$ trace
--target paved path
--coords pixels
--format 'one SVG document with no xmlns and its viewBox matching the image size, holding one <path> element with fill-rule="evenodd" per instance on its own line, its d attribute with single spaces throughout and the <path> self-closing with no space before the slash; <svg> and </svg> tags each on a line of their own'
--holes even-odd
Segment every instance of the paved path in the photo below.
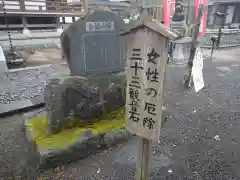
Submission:
<svg viewBox="0 0 240 180">
<path fill-rule="evenodd" d="M 12 65 L 11 68 L 18 68 L 31 67 L 43 65 L 50 64 L 62 63 L 66 62 L 66 61 L 62 59 L 60 50 L 56 48 L 46 48 L 42 49 L 34 48 L 26 48 L 26 49 L 21 51 L 17 51 L 21 58 L 25 60 L 26 61 L 22 64 Z"/>
</svg>

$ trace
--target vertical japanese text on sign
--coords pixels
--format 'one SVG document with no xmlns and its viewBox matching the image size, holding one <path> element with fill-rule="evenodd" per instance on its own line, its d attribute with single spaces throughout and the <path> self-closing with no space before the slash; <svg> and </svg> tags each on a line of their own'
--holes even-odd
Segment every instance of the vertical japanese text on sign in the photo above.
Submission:
<svg viewBox="0 0 240 180">
<path fill-rule="evenodd" d="M 160 58 L 160 55 L 156 52 L 154 48 L 153 47 L 147 55 L 147 71 L 145 72 L 147 80 L 147 87 L 145 90 L 145 95 L 149 97 L 146 98 L 148 101 L 149 102 L 145 101 L 144 104 L 144 109 L 146 116 L 143 117 L 143 127 L 145 127 L 149 129 L 154 129 L 157 127 L 154 127 L 156 123 L 156 105 L 154 100 L 157 94 L 158 94 L 157 89 L 156 89 L 154 84 L 159 82 L 159 73 L 157 67 L 156 68 L 158 58 Z"/>
<path fill-rule="evenodd" d="M 139 107 L 140 109 L 140 101 L 142 101 L 138 98 L 140 98 L 140 77 L 139 77 L 141 72 L 138 71 L 141 71 L 143 69 L 142 62 L 141 53 L 141 49 L 139 48 L 133 48 L 132 51 L 131 57 L 129 58 L 132 62 L 130 68 L 133 69 L 134 73 L 135 74 L 131 77 L 131 81 L 128 88 L 129 88 L 128 91 L 129 95 L 128 95 L 130 100 L 130 104 L 128 104 L 130 107 L 129 113 L 130 115 L 129 120 L 131 120 L 135 122 L 139 122 L 140 118 Z"/>
</svg>

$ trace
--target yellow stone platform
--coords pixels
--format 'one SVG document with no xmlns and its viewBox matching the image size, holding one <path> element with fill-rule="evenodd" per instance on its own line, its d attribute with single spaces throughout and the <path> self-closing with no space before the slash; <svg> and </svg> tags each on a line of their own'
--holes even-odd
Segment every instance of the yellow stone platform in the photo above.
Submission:
<svg viewBox="0 0 240 180">
<path fill-rule="evenodd" d="M 78 127 L 67 128 L 60 132 L 60 133 L 52 135 L 49 135 L 48 130 L 48 124 L 47 117 L 48 116 L 44 115 L 37 116 L 29 120 L 25 123 L 26 128 L 29 130 L 29 135 L 31 136 L 31 140 L 33 140 L 36 144 L 39 150 L 40 149 L 58 149 L 67 148 L 73 145 L 82 138 L 86 135 L 85 133 L 90 131 L 93 136 L 101 134 L 107 133 L 115 129 L 125 128 L 125 114 L 123 106 L 110 113 L 105 118 L 95 122 L 91 125 L 89 125 L 85 127 L 78 126 Z M 87 121 L 83 121 L 81 122 L 85 122 Z"/>
</svg>

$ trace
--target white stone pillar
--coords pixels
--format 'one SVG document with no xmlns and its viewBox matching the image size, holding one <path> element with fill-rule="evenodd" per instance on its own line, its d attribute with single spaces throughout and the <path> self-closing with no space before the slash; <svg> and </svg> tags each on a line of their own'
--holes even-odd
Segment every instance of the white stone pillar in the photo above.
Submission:
<svg viewBox="0 0 240 180">
<path fill-rule="evenodd" d="M 0 45 L 0 74 L 2 74 L 9 71 L 8 70 L 6 59 L 2 48 Z"/>
</svg>

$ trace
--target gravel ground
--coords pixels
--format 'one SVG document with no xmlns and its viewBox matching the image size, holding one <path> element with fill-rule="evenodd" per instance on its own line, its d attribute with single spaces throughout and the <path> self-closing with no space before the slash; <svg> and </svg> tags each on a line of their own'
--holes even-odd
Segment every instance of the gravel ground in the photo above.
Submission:
<svg viewBox="0 0 240 180">
<path fill-rule="evenodd" d="M 240 166 L 239 158 L 240 152 L 240 146 L 238 142 L 240 135 L 240 122 L 239 118 L 240 114 L 240 94 L 239 87 L 240 77 L 239 73 L 240 67 L 240 63 L 226 59 L 219 61 L 215 59 L 213 62 L 205 62 L 204 72 L 205 88 L 198 93 L 191 90 L 184 89 L 181 83 L 183 72 L 183 68 L 169 67 L 167 72 L 165 96 L 166 115 L 168 119 L 161 132 L 161 140 L 153 146 L 153 160 L 151 170 L 151 180 L 240 180 L 240 174 L 239 170 Z M 21 129 L 22 123 L 21 115 L 1 119 L 0 134 L 1 139 L 0 144 L 0 161 L 3 166 L 0 170 L 0 176 L 3 179 L 42 179 L 57 180 L 62 179 L 91 180 L 134 180 L 135 166 L 134 156 L 136 155 L 138 140 L 135 136 L 127 142 L 119 144 L 117 146 L 104 150 L 100 153 L 90 156 L 82 160 L 77 160 L 64 166 L 39 172 L 34 168 L 33 164 L 34 157 L 30 156 L 31 155 Z"/>
<path fill-rule="evenodd" d="M 64 69 L 65 73 L 66 72 L 68 71 L 66 67 L 64 67 L 65 65 L 56 64 L 49 67 L 50 66 L 42 66 L 42 67 L 25 70 L 17 71 L 11 71 L 7 73 L 0 75 L 0 104 L 8 104 L 12 102 L 31 98 L 42 95 L 43 94 L 44 84 L 45 86 L 47 80 L 53 77 L 58 73 Z"/>
</svg>

